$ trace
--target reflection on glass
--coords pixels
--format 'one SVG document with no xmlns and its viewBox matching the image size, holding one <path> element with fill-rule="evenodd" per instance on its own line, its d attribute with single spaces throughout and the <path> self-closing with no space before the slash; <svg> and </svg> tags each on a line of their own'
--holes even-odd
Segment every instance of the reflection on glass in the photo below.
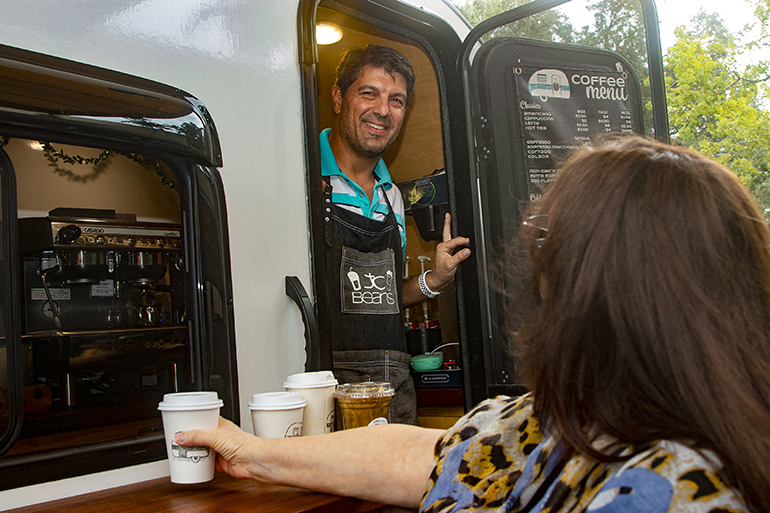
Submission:
<svg viewBox="0 0 770 513">
<path fill-rule="evenodd" d="M 641 2 L 637 0 L 572 0 L 558 7 L 500 27 L 483 36 L 485 39 L 504 37 L 521 37 L 545 41 L 585 46 L 613 52 L 622 56 L 634 70 L 642 87 L 642 99 L 645 106 L 644 123 L 646 134 L 652 137 L 652 113 L 649 107 L 651 101 L 649 83 L 648 57 L 642 7 Z M 483 19 L 499 13 L 491 10 L 484 11 L 460 8 L 472 24 L 477 24 Z M 526 1 L 500 2 L 500 7 L 507 10 L 527 3 Z"/>
</svg>

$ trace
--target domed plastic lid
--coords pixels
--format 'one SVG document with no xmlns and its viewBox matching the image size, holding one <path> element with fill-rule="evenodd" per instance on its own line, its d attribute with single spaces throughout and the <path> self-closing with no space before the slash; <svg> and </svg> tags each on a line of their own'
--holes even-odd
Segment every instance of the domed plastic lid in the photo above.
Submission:
<svg viewBox="0 0 770 513">
<path fill-rule="evenodd" d="M 251 400 L 248 404 L 250 410 L 268 410 L 272 411 L 296 409 L 305 406 L 306 402 L 299 393 L 291 392 L 271 392 L 267 393 L 254 394 Z"/>
<path fill-rule="evenodd" d="M 223 401 L 218 398 L 217 392 L 207 392 L 202 391 L 198 392 L 191 392 L 173 393 L 165 394 L 163 400 L 158 406 L 158 410 L 165 411 L 192 411 L 205 410 L 219 408 L 223 407 Z"/>
<path fill-rule="evenodd" d="M 299 389 L 300 388 L 319 388 L 337 384 L 338 382 L 331 371 L 315 371 L 295 374 L 288 376 L 284 385 L 285 388 Z"/>
<path fill-rule="evenodd" d="M 348 399 L 346 398 L 359 399 L 389 397 L 393 396 L 395 392 L 394 388 L 387 382 L 363 382 L 359 383 L 350 383 L 339 385 L 334 394 L 334 398 L 339 398 Z"/>
</svg>

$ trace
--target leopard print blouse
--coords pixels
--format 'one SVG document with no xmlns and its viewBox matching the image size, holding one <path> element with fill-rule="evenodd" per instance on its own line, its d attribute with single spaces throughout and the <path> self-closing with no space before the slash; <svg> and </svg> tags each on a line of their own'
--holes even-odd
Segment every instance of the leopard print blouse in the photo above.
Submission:
<svg viewBox="0 0 770 513">
<path fill-rule="evenodd" d="M 531 395 L 518 398 L 501 397 L 483 402 L 464 417 L 439 440 L 435 448 L 436 462 L 419 510 L 424 513 L 475 512 L 486 511 L 539 513 L 574 512 L 609 513 L 633 512 L 722 513 L 748 511 L 739 493 L 718 478 L 717 458 L 709 451 L 696 451 L 680 443 L 662 441 L 624 461 L 606 464 L 578 454 L 563 463 L 563 446 L 540 427 L 532 412 Z M 603 435 L 594 441 L 594 446 L 606 453 L 624 455 L 633 454 L 633 448 Z"/>
</svg>

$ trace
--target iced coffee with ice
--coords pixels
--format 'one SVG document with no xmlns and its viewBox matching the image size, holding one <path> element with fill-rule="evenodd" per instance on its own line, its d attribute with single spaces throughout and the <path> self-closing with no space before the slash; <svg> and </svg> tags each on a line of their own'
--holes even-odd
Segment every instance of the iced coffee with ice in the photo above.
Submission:
<svg viewBox="0 0 770 513">
<path fill-rule="evenodd" d="M 363 382 L 361 383 L 350 383 L 339 385 L 334 394 L 340 408 L 343 429 L 349 429 L 379 424 L 386 424 L 391 401 L 395 391 L 389 382 Z"/>
</svg>

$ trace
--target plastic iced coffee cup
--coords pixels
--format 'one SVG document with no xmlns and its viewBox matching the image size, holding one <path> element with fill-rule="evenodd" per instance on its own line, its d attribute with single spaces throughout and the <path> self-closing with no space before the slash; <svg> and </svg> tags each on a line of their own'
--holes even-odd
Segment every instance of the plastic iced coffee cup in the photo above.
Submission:
<svg viewBox="0 0 770 513">
<path fill-rule="evenodd" d="M 251 411 L 254 434 L 259 437 L 266 438 L 280 438 L 298 436 L 302 435 L 303 417 L 306 402 L 298 393 L 288 392 L 271 392 L 253 395 L 248 407 Z"/>
<path fill-rule="evenodd" d="M 331 371 L 318 371 L 294 374 L 289 376 L 284 384 L 284 388 L 290 392 L 299 393 L 307 403 L 304 412 L 302 432 L 303 436 L 329 433 L 333 431 L 335 410 L 334 405 L 334 392 L 338 383 Z"/>
<path fill-rule="evenodd" d="M 333 395 L 339 403 L 343 429 L 347 429 L 387 423 L 389 409 L 392 398 L 395 392 L 392 386 L 386 382 L 363 382 L 361 383 L 351 383 L 339 385 Z"/>
<path fill-rule="evenodd" d="M 170 471 L 171 482 L 181 484 L 201 483 L 212 480 L 214 475 L 215 454 L 213 450 L 204 446 L 180 446 L 173 440 L 176 433 L 193 429 L 215 429 L 218 425 L 220 409 L 223 405 L 216 392 L 186 392 L 165 394 L 163 400 L 158 407 L 162 414 L 163 425 Z"/>
</svg>

